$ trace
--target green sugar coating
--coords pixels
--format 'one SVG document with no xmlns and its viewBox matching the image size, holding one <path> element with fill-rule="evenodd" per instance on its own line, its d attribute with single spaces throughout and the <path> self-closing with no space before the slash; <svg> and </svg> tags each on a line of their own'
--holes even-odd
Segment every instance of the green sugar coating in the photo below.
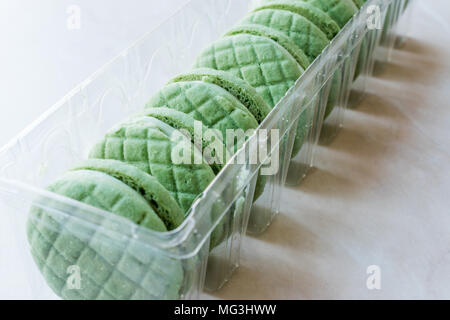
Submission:
<svg viewBox="0 0 450 320">
<path fill-rule="evenodd" d="M 253 87 L 252 87 L 245 81 L 227 72 L 206 68 L 200 68 L 178 76 L 171 80 L 171 83 L 177 82 L 194 81 L 201 81 L 219 86 L 227 91 L 241 102 L 253 115 L 260 124 L 270 112 L 271 109 Z"/>
<path fill-rule="evenodd" d="M 176 82 L 168 84 L 154 94 L 146 105 L 146 109 L 164 107 L 171 108 L 190 115 L 196 120 L 202 122 L 205 127 L 218 130 L 222 136 L 222 141 L 224 141 L 228 150 L 233 153 L 244 143 L 244 139 L 238 142 L 235 147 L 235 140 L 231 141 L 232 145 L 227 145 L 227 130 L 234 130 L 241 129 L 245 132 L 250 129 L 257 129 L 258 123 L 251 113 L 232 95 L 220 87 L 213 84 L 200 81 L 190 81 L 186 82 Z"/>
<path fill-rule="evenodd" d="M 270 28 L 265 26 L 254 24 L 240 24 L 232 29 L 225 35 L 229 36 L 239 34 L 250 34 L 269 38 L 276 42 L 289 52 L 295 59 L 304 70 L 309 66 L 310 62 L 308 58 L 301 48 L 287 36 L 275 29 Z"/>
<path fill-rule="evenodd" d="M 219 154 L 215 154 L 212 150 L 211 158 L 207 159 L 206 155 L 210 154 L 203 152 L 205 159 L 210 165 L 215 174 L 218 174 L 225 164 L 227 160 L 231 157 L 228 153 L 226 148 L 220 136 L 213 131 L 215 130 L 210 130 L 199 121 L 195 124 L 195 119 L 189 115 L 179 111 L 165 107 L 160 107 L 156 108 L 148 108 L 141 114 L 144 116 L 152 117 L 164 122 L 165 123 L 178 130 L 184 130 L 189 133 L 189 137 L 191 138 L 191 142 L 200 150 L 205 150 L 212 147 L 212 142 L 218 146 L 214 146 L 214 150 L 219 150 Z M 200 130 L 195 130 L 195 125 L 202 126 Z"/>
<path fill-rule="evenodd" d="M 150 205 L 164 223 L 168 230 L 176 229 L 184 220 L 184 213 L 170 194 L 154 177 L 142 171 L 136 167 L 120 161 L 115 160 L 91 159 L 82 163 L 72 170 L 88 170 L 102 172 L 111 176 L 122 182 L 140 194 Z"/>
<path fill-rule="evenodd" d="M 250 13 L 250 14 L 245 17 L 242 23 L 247 24 L 253 24 L 262 25 L 279 31 L 291 39 L 299 48 L 303 50 L 311 63 L 319 55 L 329 43 L 327 36 L 314 24 L 303 16 L 286 10 L 264 9 Z"/>
<path fill-rule="evenodd" d="M 184 272 L 180 263 L 146 248 L 137 239 L 118 239 L 117 235 L 102 232 L 101 226 L 109 230 L 115 230 L 116 226 L 108 216 L 91 217 L 96 219 L 95 231 L 79 218 L 56 211 L 32 207 L 27 224 L 27 235 L 32 256 L 48 285 L 57 295 L 64 299 L 90 300 L 97 299 L 115 299 L 119 300 L 134 299 L 179 299 L 184 280 Z M 164 224 L 144 198 L 122 182 L 104 173 L 90 170 L 79 170 L 66 173 L 48 188 L 50 191 L 126 218 L 142 226 L 161 232 L 166 231 Z M 71 285 L 69 269 L 75 266 L 80 271 L 81 287 L 74 289 Z M 46 208 L 58 208 L 58 203 L 52 204 L 53 200 L 46 199 Z"/>
<path fill-rule="evenodd" d="M 106 134 L 105 138 L 94 146 L 89 155 L 90 159 L 106 159 L 119 160 L 133 165 L 155 177 L 170 193 L 184 212 L 188 211 L 194 201 L 205 189 L 215 177 L 214 173 L 209 165 L 205 163 L 200 152 L 192 144 L 189 139 L 179 134 L 167 135 L 150 118 L 142 117 L 119 125 Z M 187 163 L 178 163 L 185 158 Z M 201 162 L 197 165 L 194 161 Z"/>
<path fill-rule="evenodd" d="M 218 40 L 204 50 L 197 58 L 195 63 L 195 67 L 203 67 L 226 71 L 244 80 L 252 86 L 263 98 L 266 103 L 272 108 L 280 101 L 304 71 L 290 54 L 282 47 L 272 40 L 264 37 L 245 34 L 223 37 Z"/>
<path fill-rule="evenodd" d="M 284 10 L 292 12 L 300 15 L 306 18 L 317 26 L 327 36 L 329 40 L 333 39 L 338 33 L 341 30 L 338 24 L 324 12 L 316 7 L 302 1 L 296 0 L 260 0 L 254 10 L 255 12 L 260 10 L 269 9 L 273 9 Z"/>
<path fill-rule="evenodd" d="M 331 17 L 341 28 L 345 26 L 348 21 L 358 12 L 358 9 L 352 0 L 301 0 L 314 6 L 323 11 Z"/>
</svg>

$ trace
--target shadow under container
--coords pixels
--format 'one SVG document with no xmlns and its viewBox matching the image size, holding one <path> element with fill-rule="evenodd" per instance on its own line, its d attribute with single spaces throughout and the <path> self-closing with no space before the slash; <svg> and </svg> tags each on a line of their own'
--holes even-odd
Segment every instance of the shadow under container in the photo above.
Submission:
<svg viewBox="0 0 450 320">
<path fill-rule="evenodd" d="M 379 37 L 379 33 L 373 33 L 368 37 L 367 21 L 369 14 L 366 10 L 362 10 L 347 24 L 318 58 L 313 62 L 299 79 L 296 84 L 277 105 L 271 113 L 277 112 L 281 114 L 278 121 L 284 121 L 289 124 L 286 136 L 280 140 L 279 148 L 280 160 L 280 169 L 276 174 L 266 177 L 267 183 L 263 194 L 253 206 L 251 212 L 248 229 L 249 234 L 259 234 L 265 231 L 279 212 L 280 208 L 281 195 L 285 184 L 296 185 L 304 178 L 314 162 L 314 153 L 318 142 L 329 143 L 338 133 L 343 123 L 344 114 L 347 106 L 362 42 L 367 41 L 368 51 L 372 53 Z M 304 144 L 297 152 L 293 148 L 298 130 L 303 131 Z M 363 73 L 370 73 L 373 59 L 369 58 L 363 66 Z M 387 2 L 383 0 L 373 0 L 368 2 L 370 6 L 376 4 L 383 8 L 387 7 Z M 330 114 L 325 118 L 327 106 L 331 110 Z M 280 124 L 279 128 L 283 128 L 287 125 Z"/>
</svg>

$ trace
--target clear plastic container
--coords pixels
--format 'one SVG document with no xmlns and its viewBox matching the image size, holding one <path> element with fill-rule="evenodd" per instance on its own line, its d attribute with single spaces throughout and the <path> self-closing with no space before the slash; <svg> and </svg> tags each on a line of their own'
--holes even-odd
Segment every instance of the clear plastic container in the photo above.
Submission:
<svg viewBox="0 0 450 320">
<path fill-rule="evenodd" d="M 248 10 L 251 1 L 216 0 L 192 0 L 162 25 L 145 36 L 67 95 L 0 151 L 0 222 L 3 245 L 1 253 L 0 280 L 2 284 L 0 296 L 14 298 L 57 299 L 32 260 L 26 234 L 27 220 L 31 218 L 44 225 L 48 222 L 41 217 L 29 215 L 32 207 L 43 209 L 61 227 L 54 229 L 62 236 L 75 237 L 91 246 L 95 244 L 117 253 L 126 261 L 137 261 L 145 271 L 139 279 L 127 279 L 138 285 L 138 291 L 130 293 L 129 298 L 176 299 L 197 299 L 203 289 L 216 290 L 226 282 L 239 264 L 241 246 L 246 232 L 259 233 L 265 230 L 279 210 L 281 195 L 288 176 L 291 183 L 298 182 L 312 164 L 315 147 L 321 134 L 332 137 L 341 125 L 348 98 L 361 43 L 366 38 L 366 14 L 363 10 L 350 22 L 306 71 L 259 127 L 268 131 L 276 130 L 279 135 L 265 138 L 259 134 L 252 136 L 193 205 L 185 222 L 178 229 L 165 233 L 158 233 L 138 226 L 112 214 L 51 193 L 43 189 L 61 174 L 85 158 L 93 141 L 99 140 L 108 129 L 125 118 L 141 110 L 149 97 L 175 75 L 184 72 L 202 48 L 216 39 L 243 17 Z M 323 123 L 324 114 L 333 78 L 337 73 L 340 77 L 337 105 L 331 118 Z M 278 165 L 274 173 L 266 176 L 266 185 L 263 195 L 253 204 L 256 181 L 261 170 L 275 161 Z M 306 133 L 306 142 L 298 155 L 291 160 L 292 149 L 299 119 L 311 119 L 301 124 Z M 221 245 L 211 250 L 209 246 L 211 234 L 219 225 L 224 229 Z M 253 158 L 255 146 L 267 149 L 267 157 L 256 164 Z M 111 268 L 122 277 L 127 278 L 127 268 L 121 261 Z M 368 4 L 377 4 L 386 10 L 390 0 L 369 0 Z M 84 281 L 94 281 L 101 270 L 92 269 Z M 216 203 L 223 203 L 222 210 L 218 211 Z"/>
<path fill-rule="evenodd" d="M 398 23 L 397 30 L 397 36 L 395 44 L 395 48 L 400 48 L 404 45 L 407 40 L 410 33 L 410 29 L 412 22 L 412 15 L 414 11 L 417 4 L 415 0 L 404 0 L 403 6 L 401 10 L 401 18 Z"/>
<path fill-rule="evenodd" d="M 381 30 L 380 41 L 379 45 L 376 49 L 375 54 L 375 66 L 374 73 L 379 74 L 390 60 L 391 58 L 392 51 L 395 45 L 397 37 L 397 32 L 398 24 L 400 17 L 404 14 L 405 0 L 397 0 L 391 2 L 386 11 L 383 12 L 384 20 L 383 29 Z"/>
<path fill-rule="evenodd" d="M 378 29 L 369 28 L 368 21 L 373 21 L 371 18 L 375 11 L 369 9 L 375 5 L 379 10 L 382 25 L 384 25 L 384 18 L 391 1 L 367 1 L 358 14 L 341 30 L 340 35 L 333 40 L 329 47 L 339 47 L 334 57 L 325 51 L 318 59 L 322 59 L 324 55 L 331 65 L 332 73 L 327 73 L 324 77 L 323 86 L 318 94 L 317 107 L 315 129 L 311 130 L 309 142 L 298 156 L 293 159 L 290 165 L 287 184 L 295 185 L 301 182 L 314 162 L 314 153 L 317 143 L 328 144 L 336 137 L 343 125 L 345 111 L 347 107 L 357 105 L 365 93 L 367 80 L 373 74 L 374 58 L 374 53 L 379 44 L 382 31 Z M 325 117 L 327 107 L 332 108 L 332 112 Z"/>
</svg>

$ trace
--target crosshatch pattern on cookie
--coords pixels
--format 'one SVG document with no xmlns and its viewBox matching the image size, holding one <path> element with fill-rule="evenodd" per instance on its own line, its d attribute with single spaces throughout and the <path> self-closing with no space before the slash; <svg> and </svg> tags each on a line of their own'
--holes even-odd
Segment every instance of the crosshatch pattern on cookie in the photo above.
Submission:
<svg viewBox="0 0 450 320">
<path fill-rule="evenodd" d="M 271 40 L 263 37 L 244 34 L 239 35 L 227 36 L 217 41 L 203 51 L 196 61 L 196 67 L 200 67 L 212 68 L 218 70 L 229 71 L 234 75 L 246 81 L 257 90 L 269 106 L 274 107 L 279 101 L 293 85 L 303 72 L 301 68 L 291 55 L 283 48 Z"/>
</svg>

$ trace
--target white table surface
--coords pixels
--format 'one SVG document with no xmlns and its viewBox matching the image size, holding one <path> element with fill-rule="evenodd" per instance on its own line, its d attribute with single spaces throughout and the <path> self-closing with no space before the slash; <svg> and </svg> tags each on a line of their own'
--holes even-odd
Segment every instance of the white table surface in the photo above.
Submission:
<svg viewBox="0 0 450 320">
<path fill-rule="evenodd" d="M 450 24 L 446 21 L 450 15 L 450 3 L 446 0 L 419 0 L 419 5 L 412 20 L 412 36 L 406 46 L 394 52 L 393 59 L 384 72 L 370 81 L 370 91 L 360 106 L 347 112 L 345 127 L 335 141 L 318 149 L 316 167 L 299 187 L 287 189 L 280 214 L 266 233 L 258 237 L 248 237 L 244 243 L 241 267 L 223 289 L 213 294 L 204 294 L 205 298 L 243 299 L 248 298 L 302 299 L 319 298 L 450 298 Z M 0 117 L 0 146 L 6 142 L 73 87 L 180 6 L 185 1 L 88 1 L 45 0 L 33 1 L 2 0 L 0 4 L 0 38 L 2 42 L 0 53 L 0 91 L 2 95 L 2 110 L 6 116 Z M 69 31 L 66 27 L 67 7 L 75 2 L 81 8 L 81 30 Z M 375 264 L 381 269 L 381 290 L 367 290 L 367 268 Z"/>
</svg>

